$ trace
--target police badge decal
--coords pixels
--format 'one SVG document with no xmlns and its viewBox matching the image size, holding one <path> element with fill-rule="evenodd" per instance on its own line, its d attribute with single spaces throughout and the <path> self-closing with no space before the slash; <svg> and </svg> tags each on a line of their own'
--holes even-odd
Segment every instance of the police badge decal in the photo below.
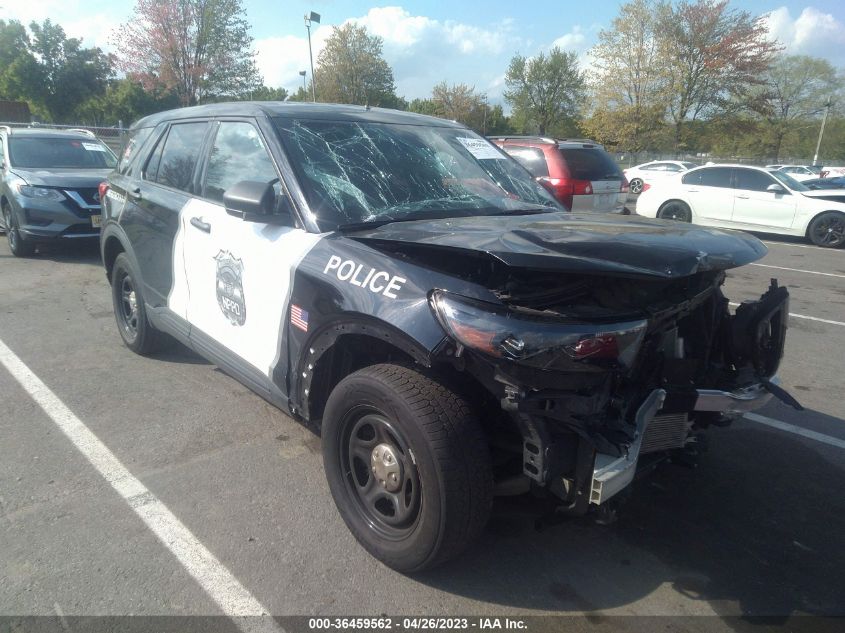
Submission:
<svg viewBox="0 0 845 633">
<path fill-rule="evenodd" d="M 244 325 L 246 318 L 246 310 L 242 283 L 243 267 L 242 260 L 234 257 L 230 252 L 221 250 L 214 258 L 217 262 L 216 279 L 216 294 L 219 307 L 230 323 L 236 326 Z"/>
</svg>

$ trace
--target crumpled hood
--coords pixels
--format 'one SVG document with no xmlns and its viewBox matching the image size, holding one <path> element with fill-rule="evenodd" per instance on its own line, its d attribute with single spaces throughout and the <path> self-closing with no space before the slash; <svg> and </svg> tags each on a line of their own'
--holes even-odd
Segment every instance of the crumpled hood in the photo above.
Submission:
<svg viewBox="0 0 845 633">
<path fill-rule="evenodd" d="M 699 272 L 734 268 L 761 259 L 768 250 L 756 237 L 741 232 L 721 230 L 670 221 L 600 214 L 549 213 L 523 216 L 475 217 L 398 222 L 351 233 L 347 236 L 373 246 L 427 245 L 434 249 L 453 249 L 485 252 L 510 266 L 581 273 L 601 273 L 668 278 L 688 276 Z"/>
<path fill-rule="evenodd" d="M 40 170 L 30 170 L 15 168 L 14 173 L 31 185 L 64 188 L 95 188 L 104 181 L 112 170 L 108 169 L 62 169 Z"/>
</svg>

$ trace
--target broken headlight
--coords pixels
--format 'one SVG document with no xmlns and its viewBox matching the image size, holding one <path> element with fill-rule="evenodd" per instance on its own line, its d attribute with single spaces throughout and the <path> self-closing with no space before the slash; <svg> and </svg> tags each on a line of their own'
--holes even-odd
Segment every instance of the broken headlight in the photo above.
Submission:
<svg viewBox="0 0 845 633">
<path fill-rule="evenodd" d="M 642 320 L 619 323 L 588 323 L 566 321 L 562 317 L 550 318 L 516 313 L 504 307 L 455 295 L 437 290 L 432 295 L 432 302 L 439 321 L 450 336 L 461 345 L 494 358 L 506 359 L 540 369 L 572 369 L 574 363 L 584 362 L 612 366 L 631 367 L 644 338 L 647 322 Z"/>
</svg>

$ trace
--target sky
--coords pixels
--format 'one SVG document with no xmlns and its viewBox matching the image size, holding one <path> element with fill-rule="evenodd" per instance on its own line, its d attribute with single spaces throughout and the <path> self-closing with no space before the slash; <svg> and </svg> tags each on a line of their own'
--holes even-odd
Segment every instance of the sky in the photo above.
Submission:
<svg viewBox="0 0 845 633">
<path fill-rule="evenodd" d="M 488 95 L 490 103 L 501 103 L 507 64 L 515 52 L 529 57 L 557 46 L 576 53 L 589 71 L 589 51 L 599 31 L 610 26 L 622 3 L 560 0 L 486 1 L 400 0 L 381 3 L 357 0 L 242 0 L 248 21 L 252 26 L 257 64 L 266 85 L 294 90 L 302 84 L 301 69 L 310 72 L 304 14 L 313 10 L 321 15 L 321 23 L 312 26 L 312 43 L 315 60 L 333 27 L 352 21 L 365 25 L 371 33 L 384 38 L 383 54 L 393 69 L 398 94 L 408 99 L 429 97 L 432 86 L 442 81 L 467 84 Z M 771 35 L 782 43 L 788 53 L 825 57 L 838 68 L 845 69 L 845 2 L 837 0 L 732 0 L 731 7 L 767 16 Z M 135 0 L 0 0 L 0 18 L 27 22 L 49 18 L 62 25 L 69 36 L 83 38 L 83 42 L 113 52 L 113 32 L 131 17 Z"/>
</svg>

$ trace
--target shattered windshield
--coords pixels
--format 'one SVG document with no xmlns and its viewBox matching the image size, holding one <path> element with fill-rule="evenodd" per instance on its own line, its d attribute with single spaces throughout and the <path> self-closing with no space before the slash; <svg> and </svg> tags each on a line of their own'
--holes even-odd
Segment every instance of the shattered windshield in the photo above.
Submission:
<svg viewBox="0 0 845 633">
<path fill-rule="evenodd" d="M 563 208 L 520 166 L 480 136 L 461 128 L 363 122 L 308 120 L 277 118 L 275 123 L 310 205 L 322 230 L 363 223 L 447 217 L 559 211 Z"/>
</svg>

